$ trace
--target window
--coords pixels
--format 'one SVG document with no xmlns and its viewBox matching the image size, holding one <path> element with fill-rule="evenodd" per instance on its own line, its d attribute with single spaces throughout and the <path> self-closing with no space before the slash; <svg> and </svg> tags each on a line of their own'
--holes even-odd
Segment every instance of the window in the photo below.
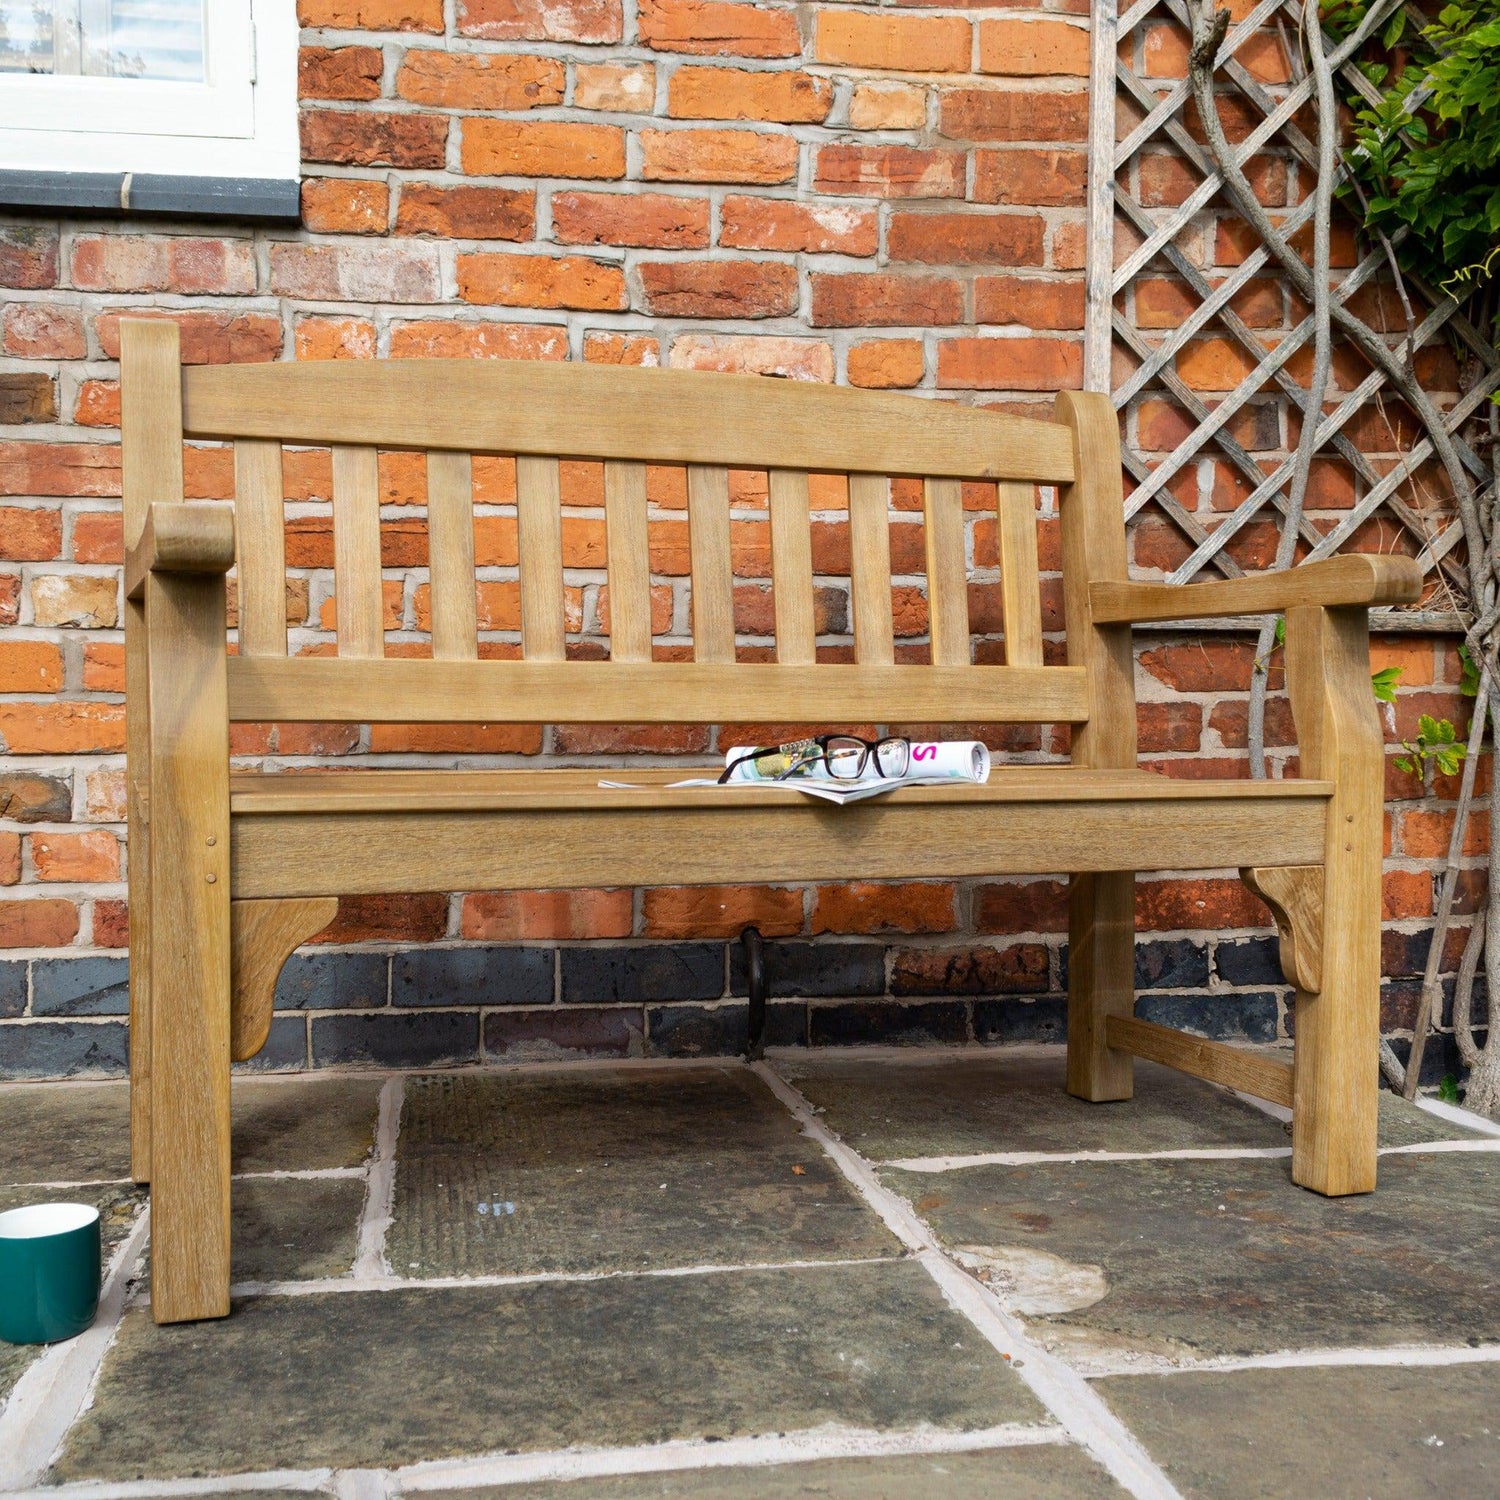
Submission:
<svg viewBox="0 0 1500 1500">
<path fill-rule="evenodd" d="M 0 0 L 0 176 L 13 179 L 40 174 L 115 174 L 122 178 L 119 206 L 130 209 L 130 177 L 278 179 L 291 188 L 299 174 L 295 88 L 297 41 L 296 0 Z"/>
</svg>

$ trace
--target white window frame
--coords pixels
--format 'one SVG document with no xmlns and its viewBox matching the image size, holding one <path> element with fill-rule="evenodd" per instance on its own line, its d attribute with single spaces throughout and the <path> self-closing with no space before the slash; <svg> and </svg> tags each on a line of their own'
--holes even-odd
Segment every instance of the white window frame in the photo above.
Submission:
<svg viewBox="0 0 1500 1500">
<path fill-rule="evenodd" d="M 295 179 L 299 171 L 296 86 L 298 43 L 296 0 L 210 0 L 205 6 L 205 82 L 0 73 L 0 168 L 34 171 L 143 173 L 220 178 Z"/>
</svg>

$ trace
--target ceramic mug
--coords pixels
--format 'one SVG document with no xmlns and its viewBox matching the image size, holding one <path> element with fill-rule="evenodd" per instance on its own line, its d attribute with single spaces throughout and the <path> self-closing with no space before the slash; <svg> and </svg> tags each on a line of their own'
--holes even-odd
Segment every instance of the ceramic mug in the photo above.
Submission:
<svg viewBox="0 0 1500 1500">
<path fill-rule="evenodd" d="M 89 1205 L 72 1203 L 38 1204 L 0 1213 L 0 1340 L 16 1344 L 50 1343 L 74 1337 L 90 1327 L 97 1311 L 102 1273 L 102 1250 L 99 1210 Z"/>
</svg>

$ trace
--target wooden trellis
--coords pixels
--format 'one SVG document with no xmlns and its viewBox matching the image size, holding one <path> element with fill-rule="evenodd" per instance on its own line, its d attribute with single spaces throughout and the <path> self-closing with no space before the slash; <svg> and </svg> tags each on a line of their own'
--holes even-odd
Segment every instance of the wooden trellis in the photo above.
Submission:
<svg viewBox="0 0 1500 1500">
<path fill-rule="evenodd" d="M 1263 245 L 1221 257 L 1216 248 L 1227 225 L 1240 223 L 1222 192 L 1222 178 L 1192 126 L 1190 87 L 1185 76 L 1189 18 L 1185 0 L 1138 0 L 1123 11 L 1109 0 L 1092 6 L 1095 39 L 1092 78 L 1085 386 L 1109 394 L 1126 417 L 1126 466 L 1137 487 L 1127 498 L 1127 517 L 1153 506 L 1176 528 L 1186 553 L 1166 574 L 1177 583 L 1212 569 L 1231 577 L 1244 571 L 1233 552 L 1252 521 L 1284 523 L 1295 441 L 1285 436 L 1307 409 L 1308 393 L 1294 371 L 1296 356 L 1313 343 L 1314 319 L 1281 292 L 1287 311 L 1277 326 L 1247 320 L 1238 303 L 1278 271 Z M 1431 494 L 1422 470 L 1433 452 L 1429 439 L 1398 441 L 1399 414 L 1390 424 L 1390 453 L 1381 453 L 1350 435 L 1351 422 L 1383 412 L 1384 374 L 1371 370 L 1352 389 L 1331 391 L 1315 434 L 1319 456 L 1348 474 L 1352 485 L 1337 507 L 1309 506 L 1299 525 L 1307 560 L 1329 556 L 1372 524 L 1419 559 L 1430 582 L 1423 608 L 1384 617 L 1387 628 L 1452 630 L 1468 600 L 1457 516 Z M 1299 65 L 1300 0 L 1261 0 L 1226 33 L 1218 60 L 1225 102 L 1238 113 L 1236 152 L 1240 162 L 1269 164 L 1285 174 L 1284 202 L 1267 204 L 1288 236 L 1311 221 L 1315 200 L 1305 174 L 1316 170 L 1316 147 L 1296 122 L 1313 94 L 1313 80 Z M 1432 350 L 1443 333 L 1478 363 L 1479 376 L 1462 398 L 1444 403 L 1446 427 L 1454 434 L 1500 384 L 1500 356 L 1447 296 L 1407 276 L 1417 324 L 1387 335 L 1413 351 Z M 1337 273 L 1333 295 L 1347 305 L 1361 292 L 1392 291 L 1386 250 L 1362 246 L 1360 256 Z M 1246 371 L 1232 388 L 1217 390 L 1185 377 L 1183 365 L 1207 341 L 1227 341 Z M 1188 434 L 1167 451 L 1149 452 L 1137 441 L 1135 414 L 1146 401 L 1170 402 Z M 1185 501 L 1181 490 L 1206 461 L 1243 495 L 1228 509 Z M 1136 297 L 1146 282 L 1170 285 L 1183 310 L 1171 328 L 1140 317 Z M 1275 407 L 1278 446 L 1250 445 L 1232 429 L 1249 407 Z M 1489 468 L 1458 438 L 1458 452 L 1480 487 L 1494 483 Z M 1167 165 L 1182 195 L 1166 203 L 1151 188 Z M 1342 76 L 1370 99 L 1377 91 L 1350 61 Z"/>
</svg>

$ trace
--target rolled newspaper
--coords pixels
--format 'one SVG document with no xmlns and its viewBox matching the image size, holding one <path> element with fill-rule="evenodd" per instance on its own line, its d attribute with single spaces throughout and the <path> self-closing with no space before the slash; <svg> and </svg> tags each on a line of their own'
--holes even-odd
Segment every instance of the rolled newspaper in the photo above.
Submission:
<svg viewBox="0 0 1500 1500">
<path fill-rule="evenodd" d="M 981 784 L 986 783 L 990 772 L 990 752 L 982 742 L 912 742 L 907 771 L 900 778 L 885 778 L 880 775 L 871 756 L 859 782 L 874 782 L 887 780 L 916 782 L 958 780 Z M 729 780 L 735 782 L 774 781 L 785 774 L 795 762 L 795 747 L 787 747 L 789 753 L 763 756 L 755 760 L 746 760 L 736 768 Z M 799 777 L 821 780 L 834 780 L 822 761 L 797 772 Z M 753 754 L 758 747 L 744 746 L 730 749 L 726 755 L 726 766 Z"/>
</svg>

